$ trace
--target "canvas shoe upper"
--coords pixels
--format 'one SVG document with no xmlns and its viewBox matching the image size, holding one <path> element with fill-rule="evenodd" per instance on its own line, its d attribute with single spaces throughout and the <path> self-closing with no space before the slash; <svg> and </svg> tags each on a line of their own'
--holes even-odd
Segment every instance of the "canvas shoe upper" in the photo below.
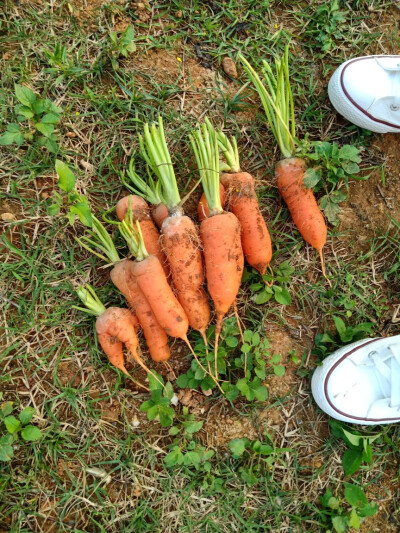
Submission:
<svg viewBox="0 0 400 533">
<path fill-rule="evenodd" d="M 312 392 L 315 400 L 321 409 L 334 418 L 343 421 L 366 425 L 373 425 L 400 422 L 400 335 L 386 338 L 367 339 L 348 345 L 333 353 L 324 360 L 321 366 L 316 369 L 312 378 Z"/>
<path fill-rule="evenodd" d="M 400 132 L 400 56 L 393 56 L 383 55 L 381 56 L 368 56 L 351 59 L 342 64 L 335 72 L 329 82 L 328 89 L 329 98 L 337 111 L 348 120 L 361 127 L 379 133 Z"/>
</svg>

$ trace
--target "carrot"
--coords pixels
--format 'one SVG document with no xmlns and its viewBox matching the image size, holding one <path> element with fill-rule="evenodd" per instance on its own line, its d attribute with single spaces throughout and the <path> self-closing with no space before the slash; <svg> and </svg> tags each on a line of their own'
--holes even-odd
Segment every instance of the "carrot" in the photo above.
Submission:
<svg viewBox="0 0 400 533">
<path fill-rule="evenodd" d="M 153 206 L 151 210 L 151 214 L 153 219 L 157 225 L 160 230 L 164 221 L 169 215 L 167 207 L 162 203 Z"/>
<path fill-rule="evenodd" d="M 155 361 L 159 362 L 168 360 L 171 356 L 167 335 L 158 322 L 149 304 L 140 288 L 137 285 L 136 279 L 131 274 L 133 262 L 127 259 L 124 259 L 110 271 L 110 277 L 114 284 L 126 298 L 129 305 L 135 312 L 142 327 L 151 358 Z"/>
<path fill-rule="evenodd" d="M 203 245 L 208 290 L 214 303 L 217 316 L 215 334 L 215 378 L 218 376 L 217 360 L 218 344 L 224 317 L 228 310 L 235 303 L 243 272 L 244 260 L 240 237 L 240 223 L 233 213 L 224 212 L 221 204 L 219 186 L 219 153 L 216 133 L 214 129 L 204 125 L 191 135 L 190 139 L 197 163 L 209 209 L 209 217 L 202 221 L 200 227 L 200 234 Z"/>
<path fill-rule="evenodd" d="M 321 262 L 322 273 L 331 286 L 330 280 L 326 277 L 323 254 L 323 248 L 326 242 L 327 228 L 322 214 L 311 189 L 306 189 L 304 182 L 305 162 L 301 159 L 296 157 L 294 105 L 290 86 L 288 60 L 288 46 L 286 46 L 283 58 L 275 60 L 275 74 L 267 62 L 263 61 L 263 73 L 266 85 L 263 84 L 259 76 L 243 56 L 239 55 L 246 71 L 258 92 L 273 134 L 279 146 L 284 159 L 276 165 L 276 174 L 278 188 L 288 207 L 297 228 L 306 242 L 310 244 L 318 251 Z"/>
<path fill-rule="evenodd" d="M 164 219 L 161 229 L 162 243 L 170 267 L 173 284 L 177 297 L 187 316 L 191 327 L 200 332 L 206 344 L 206 330 L 210 320 L 210 310 L 207 297 L 203 288 L 204 280 L 204 271 L 198 230 L 190 218 L 184 215 L 182 208 L 182 201 L 178 189 L 173 166 L 166 142 L 161 118 L 159 118 L 158 128 L 154 123 L 151 128 L 145 123 L 144 136 L 139 138 L 141 149 L 141 153 L 149 168 L 158 179 L 158 190 L 162 190 L 163 201 L 168 211 L 168 217 Z"/>
<path fill-rule="evenodd" d="M 127 170 L 127 174 L 131 181 L 131 183 L 127 182 L 122 174 L 121 175 L 122 182 L 129 190 L 142 197 L 150 204 L 152 204 L 151 215 L 158 228 L 160 229 L 164 220 L 168 215 L 168 210 L 164 204 L 163 196 L 160 187 L 161 183 L 154 181 L 148 169 L 148 180 L 147 182 L 136 173 L 134 165 L 134 158 L 132 158 Z"/>
<path fill-rule="evenodd" d="M 127 309 L 123 309 L 115 307 L 105 308 L 98 298 L 94 290 L 89 284 L 85 287 L 80 287 L 77 291 L 78 296 L 87 308 L 85 309 L 74 306 L 74 308 L 84 311 L 97 317 L 96 324 L 96 330 L 99 341 L 111 364 L 128 376 L 130 376 L 125 367 L 123 352 L 123 343 L 129 351 L 131 359 L 137 362 L 143 367 L 144 365 L 138 354 L 138 341 L 131 312 Z"/>
<path fill-rule="evenodd" d="M 247 262 L 258 271 L 263 276 L 272 258 L 272 250 L 270 234 L 260 209 L 255 191 L 255 180 L 248 172 L 241 172 L 236 140 L 233 136 L 232 143 L 221 130 L 217 134 L 220 147 L 226 160 L 226 169 L 228 172 L 220 175 L 220 179 L 227 192 L 229 210 L 236 215 L 241 225 L 241 239 L 243 249 Z"/>
<path fill-rule="evenodd" d="M 119 200 L 116 206 L 116 213 L 119 220 L 122 221 L 126 215 L 127 211 L 131 208 L 132 212 L 132 217 L 133 221 L 139 221 L 141 228 L 145 245 L 149 253 L 156 255 L 159 259 L 163 267 L 167 277 L 169 276 L 169 269 L 166 257 L 161 247 L 160 235 L 150 215 L 150 210 L 148 204 L 142 197 L 135 195 L 128 195 Z"/>
<path fill-rule="evenodd" d="M 85 236 L 77 240 L 82 246 L 107 263 L 111 263 L 115 265 L 109 274 L 114 284 L 126 299 L 131 310 L 135 310 L 139 318 L 140 325 L 142 326 L 145 339 L 149 349 L 150 356 L 156 361 L 166 361 L 170 356 L 166 333 L 157 321 L 151 308 L 131 275 L 129 265 L 133 262 L 127 259 L 121 260 L 110 236 L 98 219 L 92 215 L 93 221 L 93 231 L 88 230 L 91 238 Z"/>
<path fill-rule="evenodd" d="M 205 193 L 203 193 L 199 201 L 197 210 L 198 214 L 198 218 L 201 223 L 205 218 L 209 217 L 209 210 L 207 201 Z M 219 186 L 221 205 L 223 207 L 225 207 L 226 199 L 226 191 L 224 186 L 221 182 Z"/>
<path fill-rule="evenodd" d="M 131 220 L 125 220 L 120 223 L 119 230 L 126 241 L 131 252 L 137 258 L 131 265 L 130 270 L 153 311 L 158 322 L 168 335 L 181 338 L 187 342 L 187 332 L 189 325 L 187 317 L 184 310 L 176 298 L 168 284 L 165 274 L 157 257 L 153 255 L 149 255 L 144 245 L 143 239 L 139 223 L 135 228 Z"/>
</svg>

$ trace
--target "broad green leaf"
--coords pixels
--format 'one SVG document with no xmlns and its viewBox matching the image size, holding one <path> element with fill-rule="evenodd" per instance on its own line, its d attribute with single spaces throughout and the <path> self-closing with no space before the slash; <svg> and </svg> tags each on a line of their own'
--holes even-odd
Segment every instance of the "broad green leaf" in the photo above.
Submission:
<svg viewBox="0 0 400 533">
<path fill-rule="evenodd" d="M 252 389 L 254 390 L 254 394 L 257 400 L 260 401 L 264 401 L 268 398 L 269 392 L 268 394 L 268 390 L 265 386 L 261 385 L 256 388 Z"/>
<path fill-rule="evenodd" d="M 304 186 L 308 189 L 315 187 L 317 184 L 321 179 L 321 169 L 309 168 L 305 172 L 303 180 Z"/>
<path fill-rule="evenodd" d="M 243 333 L 243 338 L 245 343 L 250 343 L 252 340 L 253 335 L 253 331 L 249 330 L 245 330 Z"/>
<path fill-rule="evenodd" d="M 283 289 L 280 291 L 276 291 L 275 294 L 275 300 L 279 303 L 283 305 L 290 305 L 292 301 L 291 297 L 287 289 Z"/>
<path fill-rule="evenodd" d="M 1 406 L 1 415 L 5 417 L 11 414 L 11 413 L 13 409 L 13 402 L 9 401 L 8 401 Z"/>
<path fill-rule="evenodd" d="M 171 425 L 172 425 L 174 416 L 175 414 L 174 409 L 168 406 L 160 406 L 159 409 L 159 418 L 161 427 L 167 427 Z"/>
<path fill-rule="evenodd" d="M 353 449 L 349 449 L 343 454 L 342 461 L 342 465 L 346 476 L 350 476 L 358 470 L 361 465 L 362 459 L 362 451 Z"/>
<path fill-rule="evenodd" d="M 38 122 L 40 123 L 35 124 L 35 128 L 46 137 L 49 137 L 53 132 L 55 128 L 56 127 L 52 124 L 45 124 L 41 122 Z"/>
<path fill-rule="evenodd" d="M 338 222 L 338 214 L 340 210 L 340 207 L 335 203 L 331 201 L 328 201 L 326 206 L 324 209 L 324 213 L 326 217 L 331 224 L 336 225 Z"/>
<path fill-rule="evenodd" d="M 13 440 L 11 435 L 5 435 L 4 437 L 0 438 L 0 461 L 6 462 L 10 461 L 13 457 L 14 454 L 12 445 L 11 445 Z"/>
<path fill-rule="evenodd" d="M 340 317 L 333 315 L 332 317 L 340 337 L 341 337 L 345 334 L 346 330 L 346 327 L 344 322 Z"/>
<path fill-rule="evenodd" d="M 16 114 L 21 115 L 24 117 L 29 119 L 34 117 L 34 112 L 28 106 L 20 105 L 21 106 L 16 106 L 15 110 Z"/>
<path fill-rule="evenodd" d="M 146 400 L 146 401 L 142 403 L 139 409 L 143 412 L 147 412 L 150 408 L 154 406 L 154 402 L 151 400 Z"/>
<path fill-rule="evenodd" d="M 241 456 L 249 445 L 250 443 L 249 439 L 245 438 L 237 438 L 232 440 L 231 440 L 228 445 L 231 452 L 234 456 L 239 457 Z"/>
<path fill-rule="evenodd" d="M 251 343 L 253 347 L 258 346 L 260 342 L 260 336 L 258 332 L 255 332 L 252 336 Z"/>
<path fill-rule="evenodd" d="M 331 201 L 337 204 L 343 201 L 347 200 L 348 195 L 347 194 L 345 191 L 341 190 L 338 190 L 333 193 L 330 196 Z"/>
<path fill-rule="evenodd" d="M 365 494 L 361 488 L 357 485 L 351 484 L 346 483 L 345 485 L 344 496 L 347 502 L 353 507 L 357 508 L 362 506 L 367 503 L 367 498 Z"/>
<path fill-rule="evenodd" d="M 42 433 L 40 429 L 32 425 L 28 425 L 22 429 L 21 434 L 22 438 L 26 441 L 35 441 L 39 440 L 42 436 Z"/>
<path fill-rule="evenodd" d="M 178 446 L 175 446 L 172 451 L 168 453 L 164 460 L 167 466 L 171 467 L 172 466 L 178 465 L 183 463 L 184 459 L 184 457 L 181 451 Z"/>
<path fill-rule="evenodd" d="M 272 364 L 277 364 L 281 362 L 281 355 L 279 354 L 273 354 L 269 361 Z"/>
<path fill-rule="evenodd" d="M 266 287 L 259 293 L 253 298 L 255 303 L 258 305 L 261 305 L 265 303 L 271 299 L 273 292 L 267 289 L 269 289 L 270 288 Z"/>
<path fill-rule="evenodd" d="M 132 25 L 129 25 L 124 31 L 121 36 L 121 44 L 126 47 L 129 45 L 134 38 L 134 29 Z"/>
<path fill-rule="evenodd" d="M 347 522 L 344 517 L 340 516 L 336 516 L 332 518 L 332 524 L 334 528 L 337 533 L 345 533 L 348 529 Z"/>
<path fill-rule="evenodd" d="M 378 507 L 376 502 L 370 502 L 368 503 L 363 505 L 358 509 L 358 513 L 360 517 L 372 516 L 378 511 Z"/>
<path fill-rule="evenodd" d="M 343 433 L 346 437 L 348 439 L 349 443 L 356 447 L 358 447 L 362 442 L 363 438 L 361 435 L 357 435 L 350 432 L 342 428 Z"/>
<path fill-rule="evenodd" d="M 169 431 L 169 435 L 174 436 L 178 435 L 180 431 L 179 427 L 175 426 L 174 426 L 172 427 L 171 427 Z"/>
<path fill-rule="evenodd" d="M 339 158 L 343 160 L 351 161 L 357 163 L 359 163 L 361 160 L 359 149 L 358 150 L 355 146 L 349 145 L 345 145 L 340 148 L 339 153 Z"/>
<path fill-rule="evenodd" d="M 75 187 L 76 181 L 74 174 L 66 164 L 60 160 L 56 160 L 55 167 L 59 178 L 58 185 L 64 192 L 68 192 L 72 191 Z"/>
<path fill-rule="evenodd" d="M 24 136 L 22 132 L 15 132 L 7 131 L 1 135 L 0 138 L 0 145 L 3 146 L 8 146 L 14 143 L 15 143 L 20 146 L 23 142 L 24 140 Z"/>
<path fill-rule="evenodd" d="M 159 406 L 157 405 L 152 405 L 147 411 L 147 416 L 149 421 L 151 421 L 155 419 L 158 416 L 159 412 Z"/>
<path fill-rule="evenodd" d="M 227 345 L 228 346 L 234 348 L 238 345 L 239 342 L 237 338 L 232 336 L 228 336 L 225 340 L 225 342 Z"/>
<path fill-rule="evenodd" d="M 176 383 L 180 388 L 184 388 L 188 387 L 189 378 L 188 378 L 187 374 L 182 374 L 177 378 Z"/>
<path fill-rule="evenodd" d="M 163 396 L 168 399 L 171 400 L 174 395 L 174 392 L 172 384 L 168 381 L 165 386 L 163 392 Z"/>
<path fill-rule="evenodd" d="M 59 213 L 60 209 L 61 206 L 58 204 L 52 204 L 46 207 L 48 208 L 46 209 L 47 213 L 49 216 L 53 216 Z"/>
<path fill-rule="evenodd" d="M 19 418 L 23 426 L 27 424 L 31 421 L 35 411 L 36 410 L 32 407 L 29 406 L 24 409 L 23 409 L 19 415 Z"/>
<path fill-rule="evenodd" d="M 337 510 L 339 507 L 339 500 L 336 498 L 332 496 L 333 497 L 330 497 L 327 503 L 327 507 L 332 508 L 330 509 Z"/>
<path fill-rule="evenodd" d="M 202 428 L 203 424 L 203 422 L 201 421 L 191 421 L 189 422 L 184 422 L 183 424 L 184 428 L 187 433 L 192 434 L 197 432 Z"/>
<path fill-rule="evenodd" d="M 83 224 L 88 227 L 92 227 L 92 214 L 89 206 L 86 202 L 84 203 L 80 202 L 70 207 L 71 212 L 77 215 L 82 223 Z"/>
<path fill-rule="evenodd" d="M 53 113 L 49 113 L 47 114 L 46 114 L 42 117 L 41 122 L 44 124 L 56 124 L 58 123 L 60 119 L 59 115 L 57 115 Z"/>
<path fill-rule="evenodd" d="M 349 519 L 349 527 L 351 527 L 357 530 L 360 528 L 360 519 L 355 509 L 352 509 Z"/>
<path fill-rule="evenodd" d="M 285 373 L 285 367 L 281 365 L 275 365 L 273 366 L 274 374 L 280 377 L 284 375 Z"/>
<path fill-rule="evenodd" d="M 32 106 L 35 102 L 37 97 L 33 91 L 27 87 L 21 85 L 15 84 L 14 89 L 15 87 L 15 94 L 18 100 L 24 105 L 28 107 L 32 107 Z"/>
<path fill-rule="evenodd" d="M 343 163 L 343 165 L 342 166 L 346 173 L 352 175 L 357 174 L 360 170 L 360 169 L 357 163 L 350 162 L 348 163 Z"/>
<path fill-rule="evenodd" d="M 4 420 L 4 422 L 6 426 L 8 432 L 12 434 L 15 433 L 20 430 L 21 426 L 21 424 L 19 420 L 13 416 L 7 416 Z"/>
</svg>

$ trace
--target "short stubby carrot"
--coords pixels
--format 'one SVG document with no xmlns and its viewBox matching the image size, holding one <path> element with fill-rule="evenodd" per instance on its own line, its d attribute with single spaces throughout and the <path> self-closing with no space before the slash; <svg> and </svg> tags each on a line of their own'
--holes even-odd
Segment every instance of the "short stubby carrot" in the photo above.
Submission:
<svg viewBox="0 0 400 533">
<path fill-rule="evenodd" d="M 110 307 L 103 312 L 96 320 L 96 330 L 99 341 L 111 364 L 129 376 L 124 364 L 123 343 L 129 351 L 132 359 L 137 362 L 141 359 L 137 352 L 138 348 L 138 339 L 135 330 L 135 326 L 132 320 L 132 313 L 127 309 L 123 309 L 115 307 Z"/>
<path fill-rule="evenodd" d="M 131 269 L 132 274 L 136 279 L 138 286 L 142 291 L 153 311 L 158 322 L 168 335 L 180 338 L 187 340 L 187 332 L 189 325 L 187 316 L 183 308 L 173 293 L 169 285 L 159 260 L 155 255 L 149 255 L 139 261 L 133 262 Z"/>
<path fill-rule="evenodd" d="M 198 218 L 201 223 L 205 218 L 209 217 L 209 210 L 207 201 L 205 193 L 203 193 L 199 201 L 197 210 L 198 212 Z M 219 186 L 221 205 L 223 207 L 225 207 L 226 203 L 226 191 L 224 185 L 220 182 Z"/>
<path fill-rule="evenodd" d="M 162 265 L 167 276 L 169 275 L 169 269 L 167 261 L 161 247 L 160 235 L 150 215 L 150 209 L 146 201 L 138 195 L 128 195 L 119 200 L 116 206 L 116 213 L 119 220 L 122 221 L 130 208 L 132 211 L 132 218 L 133 222 L 139 221 L 145 245 L 148 252 L 158 257 Z"/>
<path fill-rule="evenodd" d="M 239 221 L 233 213 L 224 212 L 205 219 L 200 226 L 200 234 L 203 245 L 206 271 L 207 287 L 215 306 L 217 316 L 216 329 L 216 336 L 219 336 L 222 327 L 224 315 L 235 302 L 243 273 L 244 259 L 241 241 L 241 230 Z"/>
<path fill-rule="evenodd" d="M 203 288 L 204 280 L 204 270 L 201 252 L 201 245 L 196 226 L 190 218 L 179 212 L 166 218 L 161 228 L 163 249 L 167 257 L 170 266 L 173 284 L 179 301 L 186 313 L 191 327 L 200 332 L 206 343 L 206 330 L 210 320 L 210 310 L 207 297 Z"/>
<path fill-rule="evenodd" d="M 305 163 L 302 159 L 296 158 L 289 158 L 280 161 L 276 166 L 277 185 L 280 192 L 287 205 L 295 224 L 305 241 L 318 250 L 321 260 L 324 277 L 325 273 L 322 251 L 327 239 L 327 229 L 324 218 L 319 208 L 313 193 L 311 189 L 306 189 L 303 181 L 305 172 Z"/>
<path fill-rule="evenodd" d="M 263 276 L 272 258 L 272 248 L 270 235 L 266 224 L 261 212 L 255 190 L 255 180 L 248 172 L 237 172 L 235 173 L 225 173 L 220 175 L 220 179 L 227 192 L 228 209 L 238 218 L 241 226 L 241 239 L 243 249 L 247 262 L 258 271 Z"/>
<path fill-rule="evenodd" d="M 155 361 L 164 361 L 168 360 L 170 356 L 170 352 L 167 335 L 158 322 L 148 302 L 137 284 L 136 279 L 132 276 L 131 271 L 133 265 L 133 261 L 126 259 L 115 266 L 110 273 L 111 279 L 115 285 L 125 297 L 130 307 L 136 315 L 139 323 L 142 327 L 151 358 Z"/>
</svg>

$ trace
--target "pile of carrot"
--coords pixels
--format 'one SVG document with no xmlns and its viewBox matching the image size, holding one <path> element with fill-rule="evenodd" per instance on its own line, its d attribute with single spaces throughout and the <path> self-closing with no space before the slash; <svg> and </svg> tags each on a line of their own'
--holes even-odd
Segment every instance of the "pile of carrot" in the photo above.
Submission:
<svg viewBox="0 0 400 533">
<path fill-rule="evenodd" d="M 148 176 L 146 180 L 137 173 L 132 159 L 127 172 L 129 181 L 122 175 L 123 182 L 131 193 L 120 200 L 115 207 L 116 219 L 110 219 L 108 211 L 103 218 L 117 227 L 129 250 L 129 256 L 121 257 L 110 234 L 100 220 L 93 216 L 93 228 L 77 241 L 111 267 L 110 278 L 126 299 L 127 309 L 105 308 L 91 286 L 80 287 L 77 292 L 88 313 L 97 316 L 96 327 L 99 342 L 113 365 L 127 374 L 122 346 L 126 347 L 128 360 L 149 371 L 142 357 L 137 333 L 142 330 L 151 358 L 158 362 L 166 362 L 170 356 L 168 337 L 179 338 L 185 342 L 198 363 L 212 378 L 219 388 L 217 361 L 218 343 L 225 316 L 232 308 L 237 317 L 236 300 L 241 281 L 245 260 L 263 276 L 269 267 L 272 257 L 271 237 L 259 206 L 255 190 L 255 179 L 241 168 L 236 140 L 215 129 L 207 118 L 189 137 L 204 193 L 198 205 L 198 225 L 184 213 L 184 204 L 188 196 L 181 198 L 161 119 L 156 124 L 144 126 L 143 136 L 139 137 L 140 153 L 146 164 Z M 275 72 L 265 62 L 264 69 L 265 85 L 247 61 L 239 56 L 261 98 L 268 120 L 284 157 L 276 166 L 278 187 L 301 234 L 320 254 L 324 277 L 325 273 L 322 251 L 326 238 L 326 226 L 312 192 L 303 186 L 305 166 L 303 161 L 295 157 L 295 138 L 293 104 L 288 75 L 288 53 L 286 49 L 283 59 L 276 61 Z M 212 301 L 216 318 L 214 350 L 215 364 L 213 369 L 203 367 L 191 347 L 187 336 L 189 327 L 198 331 L 208 347 L 207 330 L 212 315 L 206 288 Z"/>
</svg>

